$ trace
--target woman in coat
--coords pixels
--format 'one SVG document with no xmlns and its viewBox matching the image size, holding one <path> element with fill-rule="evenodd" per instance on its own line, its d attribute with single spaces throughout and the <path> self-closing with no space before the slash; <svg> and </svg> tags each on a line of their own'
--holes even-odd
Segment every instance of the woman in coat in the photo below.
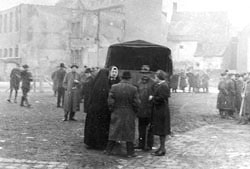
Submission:
<svg viewBox="0 0 250 169">
<path fill-rule="evenodd" d="M 110 116 L 110 112 L 108 106 L 108 95 L 110 88 L 109 74 L 109 70 L 107 69 L 101 69 L 96 76 L 93 82 L 93 86 L 88 103 L 88 110 L 85 123 L 84 139 L 84 143 L 89 147 L 87 148 L 100 149 L 105 149 L 105 148 L 107 144 L 109 132 Z"/>
<path fill-rule="evenodd" d="M 158 70 L 156 73 L 155 77 L 156 83 L 154 87 L 154 95 L 149 97 L 149 100 L 152 100 L 153 104 L 153 117 L 152 124 L 153 134 L 159 136 L 160 138 L 160 146 L 157 151 L 152 154 L 156 156 L 161 156 L 165 155 L 166 152 L 165 145 L 166 136 L 171 134 L 170 119 L 170 114 L 168 102 L 168 98 L 170 97 L 170 90 L 168 82 L 164 79 L 166 79 L 166 74 L 163 70 Z"/>
</svg>

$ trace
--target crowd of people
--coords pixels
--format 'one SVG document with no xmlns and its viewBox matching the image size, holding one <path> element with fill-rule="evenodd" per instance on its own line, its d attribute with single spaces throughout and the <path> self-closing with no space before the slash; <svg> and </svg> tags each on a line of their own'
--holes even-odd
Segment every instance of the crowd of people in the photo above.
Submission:
<svg viewBox="0 0 250 169">
<path fill-rule="evenodd" d="M 140 79 L 136 84 L 132 83 L 134 77 L 130 71 L 124 71 L 120 74 L 117 67 L 113 66 L 108 69 L 93 69 L 85 67 L 83 73 L 78 73 L 78 65 L 71 65 L 70 71 L 66 71 L 65 65 L 61 63 L 56 71 L 51 74 L 54 81 L 54 85 L 53 89 L 57 98 L 57 108 L 63 107 L 64 115 L 63 121 L 77 121 L 74 114 L 81 109 L 79 105 L 83 105 L 83 109 L 86 114 L 84 133 L 84 142 L 89 149 L 94 149 L 103 150 L 105 154 L 109 155 L 113 154 L 113 150 L 116 144 L 122 142 L 126 142 L 127 154 L 128 157 L 136 157 L 135 149 L 139 149 L 147 151 L 152 149 L 154 142 L 154 134 L 160 137 L 160 147 L 151 155 L 162 156 L 166 154 L 165 144 L 166 136 L 171 134 L 170 119 L 170 114 L 168 102 L 170 95 L 169 79 L 166 72 L 159 70 L 155 73 L 151 72 L 148 65 L 143 65 L 140 73 Z M 22 70 L 18 68 L 13 69 L 11 75 L 11 91 L 8 101 L 11 102 L 12 88 L 16 91 L 14 102 L 17 102 L 17 93 L 19 86 L 21 80 L 22 82 L 23 96 L 21 102 L 21 106 L 31 106 L 28 102 L 27 95 L 30 89 L 30 84 L 32 80 L 32 76 L 28 69 L 28 65 L 24 65 Z M 139 136 L 135 139 L 136 123 L 136 118 L 138 118 L 138 126 Z M 138 140 L 138 145 L 134 146 L 135 140 Z"/>
<path fill-rule="evenodd" d="M 218 85 L 218 89 L 219 91 L 217 101 L 217 108 L 222 119 L 223 118 L 227 118 L 232 119 L 239 115 L 240 117 L 240 121 L 238 121 L 242 124 L 246 124 L 249 122 L 250 116 L 250 85 L 250 74 L 248 73 L 239 74 L 237 73 L 230 73 L 227 69 L 225 72 L 221 73 L 220 81 Z"/>
<path fill-rule="evenodd" d="M 188 92 L 196 92 L 194 93 L 204 92 L 208 93 L 209 91 L 209 82 L 210 78 L 208 74 L 209 73 L 204 72 L 200 73 L 202 72 L 187 70 L 187 72 L 186 72 L 183 70 L 181 70 L 180 73 L 176 73 L 171 76 L 170 85 L 172 92 L 177 92 L 177 89 L 179 89 L 183 92 L 186 92 L 186 88 L 188 88 Z M 202 92 L 201 90 L 202 88 Z"/>
</svg>

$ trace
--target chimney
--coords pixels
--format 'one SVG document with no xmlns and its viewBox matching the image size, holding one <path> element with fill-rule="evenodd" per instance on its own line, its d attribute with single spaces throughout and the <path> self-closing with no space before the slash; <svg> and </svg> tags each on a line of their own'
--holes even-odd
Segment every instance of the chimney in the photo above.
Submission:
<svg viewBox="0 0 250 169">
<path fill-rule="evenodd" d="M 176 13 L 177 11 L 177 2 L 173 2 L 173 13 Z"/>
</svg>

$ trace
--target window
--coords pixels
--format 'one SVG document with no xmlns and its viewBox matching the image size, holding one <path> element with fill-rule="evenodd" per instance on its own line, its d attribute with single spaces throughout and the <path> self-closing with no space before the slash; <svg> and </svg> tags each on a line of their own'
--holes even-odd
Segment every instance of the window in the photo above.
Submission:
<svg viewBox="0 0 250 169">
<path fill-rule="evenodd" d="M 5 47 L 4 52 L 4 57 L 7 57 L 8 55 L 8 51 Z"/>
<path fill-rule="evenodd" d="M 13 52 L 12 48 L 9 48 L 9 57 L 12 57 L 13 53 Z"/>
<path fill-rule="evenodd" d="M 18 12 L 18 8 L 16 8 L 15 15 L 15 30 L 18 31 L 19 29 L 19 18 L 18 15 L 19 17 Z"/>
<path fill-rule="evenodd" d="M 18 51 L 19 53 L 18 45 L 16 45 L 15 52 L 15 57 L 18 57 Z"/>
<path fill-rule="evenodd" d="M 71 26 L 72 33 L 73 37 L 79 37 L 80 35 L 81 30 L 80 27 L 80 22 L 74 22 L 76 23 L 72 23 Z"/>
<path fill-rule="evenodd" d="M 2 33 L 2 29 L 3 21 L 2 15 L 0 15 L 0 33 Z"/>
<path fill-rule="evenodd" d="M 7 30 L 7 14 L 5 14 L 4 17 L 4 31 L 6 34 Z"/>
<path fill-rule="evenodd" d="M 13 13 L 11 11 L 9 21 L 9 31 L 12 32 L 13 22 Z"/>
</svg>

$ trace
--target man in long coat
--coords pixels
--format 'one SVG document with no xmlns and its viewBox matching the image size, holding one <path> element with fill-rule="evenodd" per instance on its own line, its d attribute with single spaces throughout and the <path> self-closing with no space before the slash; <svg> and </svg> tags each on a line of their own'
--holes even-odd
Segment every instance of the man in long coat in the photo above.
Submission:
<svg viewBox="0 0 250 169">
<path fill-rule="evenodd" d="M 65 111 L 64 117 L 64 121 L 70 120 L 72 121 L 76 121 L 74 118 L 75 113 L 79 108 L 79 88 L 80 76 L 76 71 L 78 67 L 77 65 L 72 65 L 71 67 L 72 71 L 66 74 L 65 79 L 64 77 L 63 87 L 67 90 L 65 91 L 64 106 L 64 113 Z M 68 116 L 69 114 L 69 118 Z"/>
<path fill-rule="evenodd" d="M 15 94 L 14 103 L 17 103 L 17 99 L 16 101 L 17 97 L 19 88 L 20 87 L 21 75 L 20 65 L 18 63 L 16 67 L 17 68 L 13 68 L 10 75 L 10 92 L 9 97 L 7 101 L 10 102 L 11 102 L 11 99 L 13 90 L 15 90 Z"/>
<path fill-rule="evenodd" d="M 28 107 L 32 106 L 29 104 L 28 97 L 28 92 L 30 91 L 31 87 L 31 81 L 33 81 L 32 75 L 28 70 L 29 66 L 27 65 L 23 65 L 24 70 L 21 73 L 21 78 L 22 84 L 21 89 L 22 87 L 23 97 L 22 95 L 20 106 L 24 106 L 24 104 L 25 102 L 27 107 Z"/>
<path fill-rule="evenodd" d="M 110 154 L 114 146 L 116 141 L 126 141 L 127 151 L 128 158 L 129 157 L 133 157 L 135 156 L 133 143 L 135 135 L 135 122 L 136 114 L 138 110 L 139 99 L 138 96 L 137 88 L 131 84 L 129 82 L 129 78 L 130 80 L 131 76 L 130 72 L 126 71 L 125 71 L 122 76 L 122 81 L 119 83 L 112 86 L 109 95 L 108 99 L 108 103 L 112 112 L 111 114 L 111 118 L 109 134 L 109 141 L 106 150 L 107 153 Z"/>
<path fill-rule="evenodd" d="M 137 148 L 140 149 L 147 150 L 151 150 L 153 145 L 153 135 L 150 126 L 152 118 L 152 103 L 148 100 L 149 96 L 153 94 L 153 88 L 154 82 L 150 77 L 151 73 L 149 69 L 145 68 L 144 69 L 142 68 L 143 69 L 139 72 L 143 75 L 142 76 L 138 83 L 138 88 L 140 101 L 141 101 L 137 115 L 139 123 L 139 144 Z"/>
<path fill-rule="evenodd" d="M 57 93 L 58 91 L 57 98 L 57 107 L 61 107 L 61 102 L 63 106 L 64 100 L 64 98 L 65 90 L 63 86 L 63 84 L 64 78 L 66 74 L 65 66 L 62 62 L 60 65 L 59 71 L 58 69 L 55 73 L 55 78 L 57 82 L 56 85 L 57 85 L 56 87 Z"/>
</svg>

